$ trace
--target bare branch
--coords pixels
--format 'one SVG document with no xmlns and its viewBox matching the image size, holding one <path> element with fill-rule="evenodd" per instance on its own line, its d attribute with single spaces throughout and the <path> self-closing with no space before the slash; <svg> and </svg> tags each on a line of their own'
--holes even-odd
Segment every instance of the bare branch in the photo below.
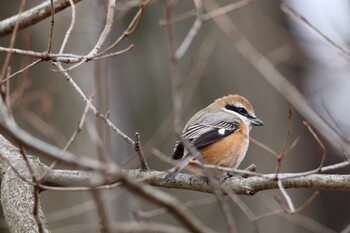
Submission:
<svg viewBox="0 0 350 233">
<path fill-rule="evenodd" d="M 49 36 L 48 40 L 47 53 L 50 53 L 52 48 L 53 32 L 54 27 L 55 9 L 53 0 L 50 0 L 51 17 L 50 25 Z"/>
<path fill-rule="evenodd" d="M 166 174 L 165 172 L 152 170 L 144 171 L 137 169 L 135 170 L 127 170 L 123 171 L 124 174 L 128 179 L 145 182 L 153 186 L 168 188 L 188 190 L 209 193 L 213 193 L 213 187 L 209 185 L 204 177 L 200 176 L 180 173 L 171 181 L 164 183 L 163 179 Z M 291 176 L 290 178 L 285 178 L 280 181 L 285 189 L 300 188 L 322 190 L 329 190 L 350 191 L 350 175 L 313 174 L 301 177 L 292 177 L 292 173 L 280 173 L 279 175 Z M 227 189 L 231 190 L 239 195 L 252 195 L 265 190 L 278 189 L 278 184 L 275 179 L 275 173 L 270 174 L 266 174 L 265 177 L 261 177 L 253 176 L 245 178 L 241 176 L 234 176 L 226 180 L 222 183 L 220 185 Z M 91 190 L 89 181 L 96 173 L 92 172 L 63 170 L 51 170 L 51 171 L 42 182 L 50 186 L 63 187 L 60 189 L 52 189 L 59 191 L 64 191 L 65 187 L 75 187 L 75 189 L 66 188 L 66 190 L 78 191 Z M 120 186 L 121 184 L 112 186 L 106 185 L 100 182 L 101 187 L 96 187 L 94 188 L 108 189 Z M 112 184 L 120 179 L 116 177 L 107 181 Z"/>
<path fill-rule="evenodd" d="M 134 146 L 135 151 L 136 151 L 139 158 L 140 163 L 141 165 L 141 169 L 144 170 L 149 170 L 149 167 L 146 159 L 141 147 L 140 136 L 141 135 L 137 132 L 136 131 L 135 136 L 136 138 Z"/>
<path fill-rule="evenodd" d="M 318 170 L 321 170 L 323 166 L 327 155 L 327 151 L 326 148 L 320 139 L 317 135 L 315 131 L 312 128 L 307 121 L 302 122 L 304 123 L 304 124 L 310 132 L 320 146 L 320 148 L 321 148 L 323 152 L 320 164 Z"/>
<path fill-rule="evenodd" d="M 325 41 L 340 54 L 349 60 L 350 56 L 350 52 L 346 50 L 346 49 L 339 45 L 327 36 L 324 34 L 317 28 L 313 25 L 303 16 L 293 9 L 289 7 L 285 4 L 281 4 L 281 10 L 287 14 L 291 17 L 296 21 L 300 23 L 320 37 Z"/>
<path fill-rule="evenodd" d="M 18 29 L 19 27 L 19 30 L 29 26 L 33 25 L 50 16 L 51 14 L 51 2 L 49 1 L 44 1 L 44 2 L 37 6 L 22 13 L 20 16 L 18 15 L 13 16 L 0 22 L 0 37 L 11 34 L 15 27 L 16 21 L 20 18 L 19 24 Z M 69 0 L 54 0 L 54 3 L 55 13 L 59 12 L 70 6 Z M 77 3 L 81 0 L 74 0 L 75 3 Z"/>
<path fill-rule="evenodd" d="M 75 6 L 73 0 L 69 0 L 70 5 L 72 9 L 71 18 L 71 22 L 69 27 L 66 33 L 60 49 L 59 52 L 59 54 L 63 53 L 64 50 L 67 42 L 68 42 L 68 40 L 73 29 L 75 24 L 75 19 L 76 13 Z"/>
<path fill-rule="evenodd" d="M 339 148 L 339 144 L 341 143 L 346 153 L 350 152 L 350 141 L 341 135 L 318 114 L 308 103 L 305 98 L 294 85 L 285 78 L 264 55 L 259 52 L 243 35 L 238 29 L 234 23 L 229 19 L 227 15 L 221 15 L 221 16 L 214 18 L 214 20 L 218 26 L 224 33 L 240 53 L 244 57 L 261 73 L 263 77 L 291 103 L 297 111 L 305 117 L 335 148 Z M 217 4 L 213 1 L 204 1 L 203 4 L 206 9 L 212 10 L 218 8 Z"/>
<path fill-rule="evenodd" d="M 295 212 L 295 208 L 293 203 L 290 197 L 284 188 L 281 180 L 278 180 L 277 183 L 280 190 L 283 196 L 287 202 L 289 208 L 289 212 L 293 213 Z"/>
<path fill-rule="evenodd" d="M 183 224 L 192 232 L 202 233 L 209 232 L 214 232 L 210 229 L 179 203 L 178 201 L 171 196 L 157 189 L 154 189 L 148 186 L 141 184 L 137 184 L 128 180 L 130 179 L 123 176 L 122 181 L 127 188 L 132 192 L 142 197 L 147 199 L 152 202 L 158 204 L 165 207 Z"/>
<path fill-rule="evenodd" d="M 115 8 L 116 0 L 108 0 L 108 8 L 107 12 L 106 21 L 104 28 L 95 46 L 94 47 L 87 56 L 89 58 L 96 56 L 100 50 L 102 45 L 103 45 L 107 38 L 111 30 L 113 24 L 114 18 Z"/>
<path fill-rule="evenodd" d="M 73 165 L 79 165 L 77 166 L 98 170 L 103 170 L 107 173 L 113 174 L 117 174 L 120 170 L 116 165 L 112 163 L 106 164 L 102 164 L 98 161 L 89 158 L 79 157 L 67 151 L 63 154 L 61 154 L 61 150 L 58 148 L 30 135 L 30 134 L 19 128 L 13 118 L 8 115 L 4 103 L 0 99 L 0 116 L 1 122 L 0 126 L 1 132 L 10 138 L 14 139 L 34 151 L 66 163 Z"/>
<path fill-rule="evenodd" d="M 16 41 L 17 32 L 19 28 L 20 18 L 24 9 L 26 2 L 26 0 L 22 0 L 19 8 L 19 12 L 18 14 L 19 16 L 16 21 L 14 26 L 13 33 L 12 31 L 9 47 L 10 49 L 14 47 L 15 39 Z M 7 71 L 8 65 L 10 61 L 11 55 L 11 51 L 8 51 L 4 60 L 4 63 L 3 63 L 0 75 L 0 80 L 2 80 L 5 78 L 5 74 Z"/>
<path fill-rule="evenodd" d="M 201 14 L 202 16 L 202 6 L 201 1 L 197 0 L 194 0 L 195 5 L 196 7 L 197 17 L 194 23 L 189 31 L 187 35 L 179 47 L 176 51 L 174 55 L 177 60 L 182 58 L 182 57 L 188 49 L 192 42 L 195 36 L 196 36 L 202 25 Z"/>
<path fill-rule="evenodd" d="M 100 51 L 99 56 L 106 53 L 117 45 L 125 38 L 132 34 L 137 27 L 138 26 L 143 14 L 145 7 L 150 1 L 151 0 L 143 0 L 141 4 L 140 5 L 139 9 L 132 20 L 131 21 L 127 28 L 119 38 L 113 43 L 101 52 Z"/>
<path fill-rule="evenodd" d="M 70 76 L 64 69 L 60 63 L 54 63 L 54 64 L 63 74 L 69 82 L 77 92 L 83 99 L 86 104 L 88 104 L 90 110 L 92 110 L 94 114 L 98 117 L 104 122 L 116 133 L 129 144 L 133 146 L 135 142 L 125 134 L 118 128 L 104 115 L 98 111 L 97 110 L 88 99 L 77 84 L 76 84 Z"/>
</svg>

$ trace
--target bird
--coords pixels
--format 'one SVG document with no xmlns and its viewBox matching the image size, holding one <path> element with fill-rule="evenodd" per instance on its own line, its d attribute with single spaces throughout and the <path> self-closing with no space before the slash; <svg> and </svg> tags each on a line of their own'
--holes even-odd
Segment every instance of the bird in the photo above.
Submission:
<svg viewBox="0 0 350 233">
<path fill-rule="evenodd" d="M 249 132 L 253 126 L 261 126 L 265 123 L 260 119 L 256 117 L 252 106 L 248 100 L 242 96 L 237 94 L 231 94 L 217 99 L 210 105 L 194 114 L 187 123 L 184 128 L 181 135 L 181 139 L 176 142 L 172 156 L 172 159 L 180 161 L 169 171 L 163 179 L 163 182 L 168 182 L 174 179 L 178 173 L 188 165 L 192 161 L 196 159 L 202 163 L 206 164 L 215 165 L 231 168 L 237 168 L 245 157 L 249 144 Z M 183 139 L 187 141 L 201 153 L 191 153 L 184 145 Z M 218 178 L 224 173 L 216 170 L 215 174 Z"/>
</svg>

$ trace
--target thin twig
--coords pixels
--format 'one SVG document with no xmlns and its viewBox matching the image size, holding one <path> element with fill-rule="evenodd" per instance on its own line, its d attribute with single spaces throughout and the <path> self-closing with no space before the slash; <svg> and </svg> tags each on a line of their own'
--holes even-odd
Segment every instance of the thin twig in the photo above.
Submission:
<svg viewBox="0 0 350 233">
<path fill-rule="evenodd" d="M 108 0 L 108 6 L 107 11 L 106 22 L 103 31 L 102 31 L 98 40 L 96 44 L 92 50 L 91 50 L 87 56 L 87 58 L 91 58 L 97 55 L 100 50 L 102 46 L 106 40 L 110 32 L 114 21 L 114 17 L 116 0 Z"/>
<path fill-rule="evenodd" d="M 239 196 L 230 190 L 226 188 L 224 188 L 225 192 L 228 194 L 231 199 L 242 211 L 253 224 L 254 228 L 254 232 L 260 232 L 258 231 L 258 227 L 256 223 L 256 222 L 252 221 L 255 219 L 255 216 L 251 209 L 239 198 Z"/>
<path fill-rule="evenodd" d="M 180 205 L 178 201 L 171 196 L 166 193 L 162 192 L 158 189 L 155 189 L 145 185 L 139 184 L 132 182 L 128 179 L 126 177 L 122 177 L 122 181 L 128 190 L 147 199 L 152 202 L 158 204 L 167 208 L 171 214 L 172 214 L 183 224 L 191 231 L 197 233 L 214 232 L 205 225 L 186 208 Z"/>
<path fill-rule="evenodd" d="M 295 213 L 298 213 L 305 209 L 308 205 L 309 207 L 310 202 L 311 204 L 319 194 L 319 191 L 315 191 L 304 203 L 295 210 Z"/>
<path fill-rule="evenodd" d="M 182 80 L 180 74 L 178 62 L 175 55 L 176 50 L 175 49 L 175 45 L 173 31 L 173 24 L 168 24 L 166 28 L 168 43 L 168 48 L 170 60 L 170 69 L 171 91 L 172 100 L 173 124 L 174 131 L 177 135 L 177 133 L 181 132 L 183 109 L 183 97 Z M 169 4 L 163 1 L 165 9 L 165 14 L 168 21 L 170 22 L 172 18 L 173 6 L 169 2 Z"/>
<path fill-rule="evenodd" d="M 120 169 L 113 163 L 106 164 L 102 164 L 94 159 L 84 157 L 80 157 L 67 151 L 64 155 L 60 155 L 61 149 L 54 146 L 33 136 L 27 132 L 23 130 L 18 126 L 13 118 L 9 115 L 7 109 L 0 97 L 0 119 L 2 119 L 2 124 L 0 124 L 1 133 L 7 136 L 18 141 L 22 144 L 31 149 L 35 152 L 40 153 L 54 159 L 67 163 L 71 165 L 75 165 L 99 171 L 103 171 L 111 175 L 115 175 L 116 176 L 120 173 Z"/>
<path fill-rule="evenodd" d="M 9 110 L 9 114 L 12 114 L 10 103 L 11 103 L 10 96 L 11 96 L 10 93 L 10 81 L 7 81 L 5 84 L 5 93 L 3 93 L 3 95 L 4 101 L 7 106 Z M 8 67 L 5 79 L 7 79 L 7 78 L 11 72 L 11 67 Z"/>
<path fill-rule="evenodd" d="M 228 4 L 224 6 L 214 10 L 202 15 L 201 17 L 201 21 L 207 21 L 219 16 L 244 7 L 251 3 L 254 0 L 241 0 L 236 2 Z M 160 20 L 159 23 L 162 26 L 166 26 L 170 23 L 172 24 L 186 19 L 196 15 L 197 11 L 195 10 L 191 10 L 178 15 L 173 17 L 172 21 L 170 21 L 170 22 L 165 19 Z"/>
<path fill-rule="evenodd" d="M 140 164 L 141 169 L 144 170 L 149 170 L 149 167 L 146 159 L 141 147 L 140 139 L 140 135 L 137 131 L 135 134 L 136 141 L 135 139 L 134 148 L 139 158 Z"/>
<path fill-rule="evenodd" d="M 9 49 L 11 49 L 14 47 L 15 39 L 16 41 L 17 31 L 18 31 L 21 18 L 26 2 L 26 0 L 21 0 L 21 1 L 18 12 L 18 17 L 15 23 L 15 25 L 13 31 L 11 35 L 9 46 Z M 1 71 L 0 76 L 0 81 L 4 79 L 11 56 L 12 53 L 11 50 L 9 50 L 6 55 Z M 1 84 L 0 87 L 2 86 Z"/>
<path fill-rule="evenodd" d="M 339 233 L 337 230 L 337 232 L 314 220 L 307 216 L 303 215 L 299 213 L 300 214 L 293 215 L 289 214 L 285 215 L 281 215 L 281 217 L 294 225 L 305 229 L 309 232 L 326 233 Z"/>
<path fill-rule="evenodd" d="M 52 48 L 52 44 L 53 34 L 55 14 L 55 9 L 53 0 L 50 0 L 51 13 L 51 17 L 49 33 L 48 44 L 47 49 L 47 53 L 50 53 Z"/>
<path fill-rule="evenodd" d="M 69 0 L 70 5 L 72 10 L 71 17 L 71 22 L 69 27 L 66 33 L 60 49 L 59 52 L 59 54 L 63 53 L 64 50 L 67 42 L 74 27 L 75 23 L 76 14 L 75 5 L 73 1 L 74 0 Z"/>
<path fill-rule="evenodd" d="M 287 202 L 289 209 L 290 213 L 294 213 L 295 212 L 295 208 L 292 201 L 290 197 L 284 188 L 281 180 L 278 180 L 277 183 L 280 190 L 283 196 Z"/>
<path fill-rule="evenodd" d="M 110 219 L 109 215 L 107 214 L 105 201 L 102 195 L 103 195 L 101 191 L 93 188 L 91 191 L 91 193 L 95 202 L 97 209 L 98 214 L 100 219 L 100 232 L 103 233 L 109 233 L 111 229 L 110 222 L 111 222 Z"/>
<path fill-rule="evenodd" d="M 318 28 L 313 25 L 303 16 L 293 9 L 288 6 L 287 4 L 283 3 L 280 7 L 282 11 L 289 15 L 290 16 L 295 20 L 305 26 L 313 32 L 318 36 L 320 37 L 325 41 L 340 54 L 345 57 L 345 58 L 350 59 L 350 52 L 335 42 L 330 38 L 321 32 Z"/>
<path fill-rule="evenodd" d="M 95 108 L 79 87 L 70 76 L 64 69 L 61 65 L 61 64 L 54 62 L 56 63 L 52 63 L 58 68 L 58 70 L 62 72 L 62 73 L 73 87 L 76 91 L 83 99 L 86 104 L 88 104 L 90 111 L 91 109 L 93 113 L 104 122 L 116 133 L 129 144 L 133 146 L 135 142 L 125 134 L 118 128 L 107 118 Z"/>
<path fill-rule="evenodd" d="M 78 67 L 85 62 L 95 57 L 99 52 L 101 48 L 105 42 L 111 30 L 114 21 L 114 17 L 116 0 L 108 0 L 107 13 L 106 18 L 106 22 L 104 28 L 101 33 L 99 38 L 95 45 L 92 49 L 87 55 L 83 57 L 81 61 L 80 61 L 74 65 L 64 70 L 66 72 L 70 71 Z"/>
<path fill-rule="evenodd" d="M 23 68 L 10 75 L 3 80 L 1 82 L 3 83 L 20 74 L 34 66 L 43 61 L 42 59 L 39 59 L 29 64 Z"/>
<path fill-rule="evenodd" d="M 72 144 L 75 140 L 78 135 L 81 131 L 83 127 L 86 117 L 87 114 L 89 109 L 88 103 L 86 103 L 84 110 L 80 119 L 78 123 L 78 125 L 76 129 L 73 133 L 68 141 L 62 150 L 61 154 L 64 154 L 66 151 Z M 89 100 L 91 102 L 93 100 L 95 93 L 92 93 L 89 97 L 88 101 Z"/>
<path fill-rule="evenodd" d="M 290 214 L 290 212 L 289 212 L 284 209 L 276 209 L 278 210 L 273 210 L 266 213 L 260 214 L 262 215 L 257 216 L 253 219 L 251 220 L 255 222 L 268 217 L 275 215 L 280 215 L 284 213 L 286 213 Z M 315 191 L 302 205 L 297 208 L 293 214 L 299 213 L 306 208 L 309 204 L 313 202 L 318 195 L 320 193 L 317 191 Z"/>
<path fill-rule="evenodd" d="M 318 171 L 321 171 L 322 166 L 323 167 L 327 154 L 327 150 L 325 146 L 317 135 L 316 132 L 315 132 L 307 121 L 303 121 L 303 125 L 304 124 L 315 139 L 319 145 L 323 152 L 322 155 L 321 161 L 319 166 Z"/>
<path fill-rule="evenodd" d="M 86 104 L 82 115 L 79 121 L 78 125 L 76 129 L 73 133 L 70 138 L 67 142 L 65 146 L 63 148 L 60 153 L 60 156 L 62 156 L 73 143 L 78 135 L 81 131 L 86 118 L 86 116 L 88 112 L 88 104 Z M 41 175 L 38 179 L 38 181 L 40 181 L 45 178 L 45 177 L 50 171 L 49 169 L 47 172 Z M 55 167 L 58 162 L 58 160 L 54 160 L 49 167 L 52 169 Z M 90 102 L 93 99 L 94 95 L 94 93 L 92 93 L 89 97 Z"/>
<path fill-rule="evenodd" d="M 37 52 L 29 50 L 25 50 L 14 48 L 0 47 L 0 52 L 10 52 L 14 54 L 21 55 L 23 55 L 42 59 L 46 61 L 51 60 L 56 62 L 71 63 L 76 63 L 84 59 L 84 56 L 73 54 L 58 54 L 52 53 L 48 54 L 45 52 Z"/>
<path fill-rule="evenodd" d="M 230 40 L 239 53 L 244 57 L 261 73 L 263 77 L 291 103 L 295 109 L 309 121 L 335 148 L 339 148 L 340 143 L 344 150 L 347 154 L 350 150 L 350 145 L 347 139 L 343 137 L 336 132 L 331 125 L 326 122 L 308 103 L 305 98 L 296 87 L 281 74 L 266 57 L 253 46 L 244 36 L 232 21 L 227 15 L 222 15 L 213 19 L 215 22 L 224 33 Z M 219 6 L 213 1 L 203 1 L 203 6 L 208 10 L 213 10 Z"/>
<path fill-rule="evenodd" d="M 218 201 L 213 197 L 211 195 L 211 197 L 195 200 L 188 201 L 184 203 L 182 203 L 183 206 L 187 208 L 191 208 L 199 206 L 208 205 L 216 203 Z M 167 209 L 163 207 L 155 209 L 154 209 L 150 211 L 142 211 L 140 210 L 136 212 L 137 215 L 143 218 L 152 218 L 165 213 L 167 212 Z"/>
<path fill-rule="evenodd" d="M 139 24 L 143 15 L 144 10 L 146 6 L 150 1 L 151 0 L 143 0 L 143 1 L 140 5 L 139 9 L 129 24 L 127 28 L 119 38 L 113 43 L 105 49 L 98 54 L 98 56 L 104 54 L 113 48 L 117 45 L 125 38 L 132 34 L 135 30 Z"/>
<path fill-rule="evenodd" d="M 115 52 L 103 55 L 99 54 L 91 59 L 92 60 L 94 61 L 107 58 L 116 56 L 127 52 L 131 50 L 131 49 L 136 45 L 132 44 L 130 45 L 126 48 L 122 50 Z"/>
<path fill-rule="evenodd" d="M 194 0 L 194 3 L 196 7 L 197 16 L 195 21 L 185 38 L 179 47 L 176 51 L 174 55 L 177 60 L 182 58 L 182 57 L 188 49 L 192 42 L 194 38 L 198 33 L 202 25 L 201 14 L 202 16 L 202 5 L 200 0 Z"/>
<path fill-rule="evenodd" d="M 279 156 L 279 154 L 271 148 L 265 144 L 259 141 L 255 138 L 251 136 L 249 138 L 251 142 L 253 142 L 255 144 L 268 152 L 270 152 L 268 153 L 272 155 L 277 159 Z"/>
<path fill-rule="evenodd" d="M 288 113 L 288 125 L 286 134 L 285 139 L 283 144 L 281 153 L 279 154 L 277 158 L 277 162 L 275 170 L 276 176 L 277 177 L 279 172 L 280 172 L 282 165 L 282 161 L 287 154 L 286 152 L 287 148 L 287 143 L 289 139 L 291 133 L 292 125 L 292 115 L 293 113 L 291 108 L 289 108 Z"/>
</svg>

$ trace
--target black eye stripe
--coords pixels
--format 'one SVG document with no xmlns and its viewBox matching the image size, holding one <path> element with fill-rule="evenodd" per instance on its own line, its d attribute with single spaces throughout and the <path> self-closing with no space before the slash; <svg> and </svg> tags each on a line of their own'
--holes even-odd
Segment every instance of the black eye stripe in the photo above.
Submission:
<svg viewBox="0 0 350 233">
<path fill-rule="evenodd" d="M 228 104 L 224 107 L 229 110 L 234 111 L 244 116 L 251 118 L 251 117 L 248 112 L 247 112 L 245 108 L 241 107 L 238 107 L 234 105 L 233 105 Z"/>
</svg>

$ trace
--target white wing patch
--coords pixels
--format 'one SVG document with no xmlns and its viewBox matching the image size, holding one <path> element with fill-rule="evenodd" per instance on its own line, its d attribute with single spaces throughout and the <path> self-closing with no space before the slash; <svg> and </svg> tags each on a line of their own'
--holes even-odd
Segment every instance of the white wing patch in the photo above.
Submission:
<svg viewBox="0 0 350 233">
<path fill-rule="evenodd" d="M 224 128 L 220 128 L 218 131 L 218 132 L 220 135 L 224 135 L 226 130 Z"/>
</svg>

